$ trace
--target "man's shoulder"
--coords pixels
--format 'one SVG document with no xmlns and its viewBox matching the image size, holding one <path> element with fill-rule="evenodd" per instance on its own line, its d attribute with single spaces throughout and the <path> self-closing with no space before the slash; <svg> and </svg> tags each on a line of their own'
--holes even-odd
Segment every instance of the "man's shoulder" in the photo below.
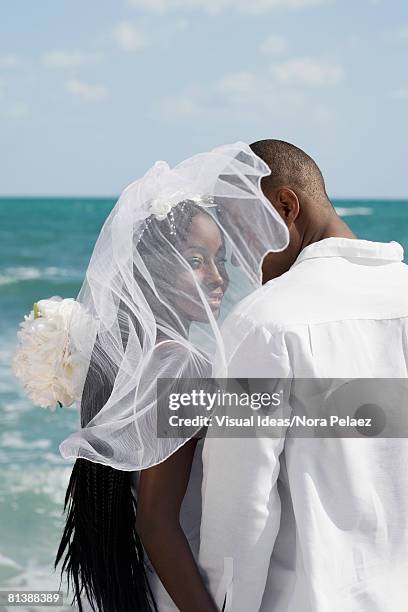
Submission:
<svg viewBox="0 0 408 612">
<path fill-rule="evenodd" d="M 236 325 L 241 323 L 249 325 L 263 327 L 271 331 L 279 331 L 289 322 L 294 318 L 296 311 L 296 305 L 297 301 L 296 296 L 297 292 L 288 278 L 289 272 L 279 277 L 272 280 L 257 289 L 252 293 L 241 301 L 235 309 L 230 318 Z"/>
<path fill-rule="evenodd" d="M 397 316 L 408 316 L 408 266 L 401 261 L 388 267 L 361 267 L 357 270 L 347 262 L 336 258 L 325 258 L 306 261 L 299 265 L 293 267 L 281 276 L 270 281 L 256 290 L 238 305 L 234 313 L 237 321 L 243 319 L 272 331 L 293 329 L 294 326 L 316 324 L 359 318 L 364 319 L 376 319 L 393 318 Z"/>
</svg>

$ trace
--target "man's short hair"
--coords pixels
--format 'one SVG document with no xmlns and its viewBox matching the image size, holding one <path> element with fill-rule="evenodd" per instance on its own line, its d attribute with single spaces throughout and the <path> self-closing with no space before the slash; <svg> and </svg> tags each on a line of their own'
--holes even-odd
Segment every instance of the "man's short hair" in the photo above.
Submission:
<svg viewBox="0 0 408 612">
<path fill-rule="evenodd" d="M 298 188 L 312 198 L 328 198 L 326 191 L 324 178 L 316 162 L 307 154 L 302 150 L 294 145 L 281 140 L 271 139 L 256 141 L 249 146 L 253 152 L 265 162 L 271 170 L 271 175 L 264 179 L 265 183 L 271 188 L 277 188 L 283 186 L 291 187 L 294 189 Z"/>
</svg>

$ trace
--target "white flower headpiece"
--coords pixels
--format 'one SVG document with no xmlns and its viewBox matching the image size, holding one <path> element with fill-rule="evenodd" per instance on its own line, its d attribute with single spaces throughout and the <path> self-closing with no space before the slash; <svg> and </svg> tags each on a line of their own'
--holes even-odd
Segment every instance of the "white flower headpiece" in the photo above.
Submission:
<svg viewBox="0 0 408 612">
<path fill-rule="evenodd" d="M 170 195 L 162 195 L 151 201 L 149 210 L 150 214 L 155 216 L 157 220 L 161 221 L 165 219 L 175 206 L 183 202 L 190 201 L 205 208 L 214 206 L 214 197 L 210 195 L 206 195 L 188 194 L 184 191 L 180 191 L 180 190 Z"/>
</svg>

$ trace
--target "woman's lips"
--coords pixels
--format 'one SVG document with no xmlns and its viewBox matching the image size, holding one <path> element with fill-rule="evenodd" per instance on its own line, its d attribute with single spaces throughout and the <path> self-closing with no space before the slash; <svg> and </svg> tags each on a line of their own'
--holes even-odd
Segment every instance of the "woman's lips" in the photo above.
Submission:
<svg viewBox="0 0 408 612">
<path fill-rule="evenodd" d="M 211 305 L 218 306 L 220 305 L 223 298 L 223 292 L 216 292 L 218 293 L 213 293 L 208 295 L 208 301 Z"/>
</svg>

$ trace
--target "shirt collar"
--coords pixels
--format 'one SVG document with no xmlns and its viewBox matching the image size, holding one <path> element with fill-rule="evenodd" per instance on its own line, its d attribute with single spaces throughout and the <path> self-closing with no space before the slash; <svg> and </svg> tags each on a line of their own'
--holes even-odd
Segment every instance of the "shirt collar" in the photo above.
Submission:
<svg viewBox="0 0 408 612">
<path fill-rule="evenodd" d="M 305 246 L 293 264 L 294 266 L 301 262 L 308 259 L 324 257 L 338 257 L 351 258 L 374 259 L 392 262 L 402 261 L 404 257 L 403 247 L 398 242 L 394 241 L 386 243 L 340 237 L 330 237 Z"/>
</svg>

